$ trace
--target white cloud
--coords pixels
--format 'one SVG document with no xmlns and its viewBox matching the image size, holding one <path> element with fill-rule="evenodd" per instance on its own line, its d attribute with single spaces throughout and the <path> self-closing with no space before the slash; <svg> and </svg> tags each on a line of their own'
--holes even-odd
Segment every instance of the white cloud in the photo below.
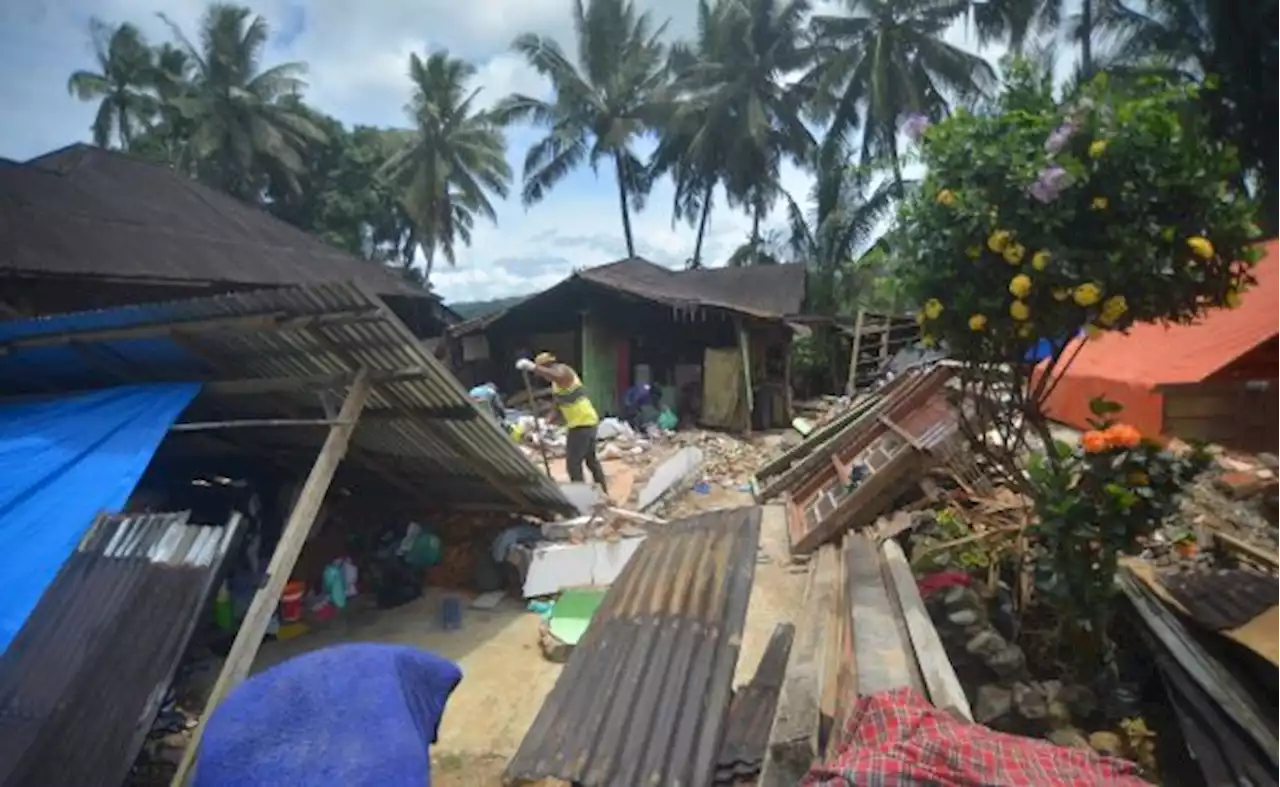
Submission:
<svg viewBox="0 0 1280 787">
<path fill-rule="evenodd" d="M 571 0 L 379 0 L 355 5 L 346 0 L 248 0 L 247 5 L 267 19 L 277 34 L 265 65 L 293 59 L 309 63 L 309 101 L 347 123 L 401 125 L 410 88 L 407 67 L 409 55 L 444 49 L 475 62 L 482 104 L 488 105 L 513 91 L 546 96 L 549 86 L 508 49 L 518 33 L 533 32 L 554 36 L 573 54 Z M 136 22 L 154 42 L 168 38 L 168 29 L 155 13 L 161 9 L 192 36 L 207 5 L 205 0 L 46 0 L 42 3 L 0 3 L 0 70 L 12 77 L 0 81 L 0 156 L 23 159 L 86 137 L 94 108 L 67 95 L 65 85 L 72 70 L 93 65 L 86 35 L 89 17 Z M 509 200 L 498 206 L 499 226 L 478 225 L 471 249 L 461 249 L 456 269 L 440 268 L 432 275 L 435 288 L 449 299 L 466 300 L 527 293 L 554 284 L 573 268 L 594 265 L 626 256 L 612 175 L 604 168 L 596 180 L 589 171 L 573 174 L 541 203 L 526 210 L 520 203 L 518 182 Z M 671 187 L 660 183 L 643 211 L 632 217 L 639 253 L 663 264 L 679 267 L 692 255 L 695 230 L 687 225 L 671 226 Z M 711 218 L 704 246 L 705 259 L 722 262 L 745 238 L 751 222 L 743 213 L 727 209 L 721 197 Z M 689 0 L 637 0 L 656 20 L 671 19 L 671 36 L 692 34 L 697 4 Z M 510 135 L 510 158 L 516 171 L 537 131 L 515 129 Z M 808 196 L 809 177 L 787 166 L 783 185 L 799 200 Z M 786 217 L 780 206 L 771 215 L 770 226 L 783 226 Z M 821 2 L 835 11 L 834 0 Z"/>
</svg>

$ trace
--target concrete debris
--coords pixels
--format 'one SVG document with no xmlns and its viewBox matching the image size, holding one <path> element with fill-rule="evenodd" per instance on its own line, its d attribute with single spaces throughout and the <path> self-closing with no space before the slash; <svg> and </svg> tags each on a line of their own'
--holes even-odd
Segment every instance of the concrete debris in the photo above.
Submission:
<svg viewBox="0 0 1280 787">
<path fill-rule="evenodd" d="M 1030 721 L 1038 721 L 1047 718 L 1049 714 L 1047 697 L 1042 687 L 1034 683 L 1018 682 L 1012 686 L 1012 700 L 1014 706 L 1021 717 Z"/>
<path fill-rule="evenodd" d="M 994 726 L 1001 720 L 1009 716 L 1013 709 L 1014 705 L 1013 693 L 1011 689 L 997 684 L 984 684 L 978 688 L 976 700 L 973 705 L 974 718 L 978 723 Z"/>
</svg>

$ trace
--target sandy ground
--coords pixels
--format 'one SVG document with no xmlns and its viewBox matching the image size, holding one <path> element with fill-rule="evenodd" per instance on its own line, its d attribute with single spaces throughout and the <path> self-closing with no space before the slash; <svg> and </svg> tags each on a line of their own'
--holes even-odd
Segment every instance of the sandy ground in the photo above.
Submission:
<svg viewBox="0 0 1280 787">
<path fill-rule="evenodd" d="M 335 623 L 288 642 L 267 642 L 254 665 L 258 670 L 308 650 L 345 641 L 370 641 L 412 644 L 453 659 L 461 665 L 465 678 L 449 701 L 437 745 L 433 749 L 433 783 L 439 787 L 463 787 L 498 784 L 506 761 L 515 751 L 563 667 L 544 660 L 537 646 L 538 618 L 516 599 L 507 599 L 494 611 L 465 610 L 463 628 L 446 632 L 438 627 L 441 593 L 429 593 L 419 600 L 394 610 L 355 609 Z M 787 563 L 785 519 L 781 506 L 766 506 L 762 528 L 761 547 L 734 684 L 740 684 L 751 678 L 777 623 L 793 621 L 801 602 L 805 574 Z M 691 495 L 678 502 L 679 513 L 751 504 L 748 493 L 718 488 L 708 495 Z"/>
</svg>

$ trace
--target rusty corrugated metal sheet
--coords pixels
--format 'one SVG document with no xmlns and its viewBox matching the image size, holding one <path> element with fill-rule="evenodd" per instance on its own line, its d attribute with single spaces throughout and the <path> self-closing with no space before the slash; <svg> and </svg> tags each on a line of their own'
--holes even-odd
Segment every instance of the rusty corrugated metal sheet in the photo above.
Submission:
<svg viewBox="0 0 1280 787">
<path fill-rule="evenodd" d="M 59 346 L 28 347 L 20 342 L 102 328 L 122 328 L 262 316 L 276 318 L 272 326 L 265 329 L 187 332 L 177 340 L 162 338 L 84 340 L 78 344 L 119 360 L 122 368 L 146 370 L 153 380 L 212 381 L 234 377 L 247 379 L 308 378 L 349 374 L 362 367 L 375 376 L 369 400 L 353 438 L 348 463 L 369 465 L 374 478 L 394 476 L 443 505 L 481 505 L 500 503 L 534 515 L 575 512 L 557 485 L 526 457 L 487 413 L 476 407 L 453 376 L 374 293 L 355 283 L 265 290 L 5 323 L 0 334 L 0 394 L 59 391 L 120 384 L 121 380 Z M 340 404 L 342 385 L 312 385 L 293 394 L 275 393 L 217 404 L 237 408 L 235 417 L 279 417 L 281 403 L 314 413 L 319 407 L 318 394 L 330 393 L 335 404 Z M 283 447 L 319 449 L 324 430 L 279 429 L 255 435 L 255 441 L 276 441 Z M 257 414 L 240 412 L 251 406 L 264 412 Z"/>
<path fill-rule="evenodd" d="M 1161 582 L 1178 603 L 1186 609 L 1196 622 L 1212 631 L 1222 631 L 1242 626 L 1277 604 L 1277 581 L 1275 577 L 1244 569 L 1218 569 L 1210 571 L 1165 572 L 1160 575 Z"/>
<path fill-rule="evenodd" d="M 239 528 L 239 514 L 222 527 L 187 524 L 187 513 L 98 518 L 65 564 L 7 650 L 0 657 L 0 785 L 6 787 L 119 787 L 130 770 L 191 636 L 198 615 Z"/>
<path fill-rule="evenodd" d="M 760 772 L 767 749 L 775 712 L 795 632 L 795 626 L 789 623 L 777 624 L 751 682 L 735 691 L 729 710 L 725 736 L 717 760 L 715 781 L 716 785 L 729 785 L 754 780 Z"/>
<path fill-rule="evenodd" d="M 701 787 L 712 784 L 725 727 L 742 632 L 755 569 L 761 514 L 758 506 L 704 513 L 649 536 L 614 583 L 505 772 L 508 785 L 549 777 L 567 780 L 583 787 L 623 785 L 673 785 Z"/>
</svg>

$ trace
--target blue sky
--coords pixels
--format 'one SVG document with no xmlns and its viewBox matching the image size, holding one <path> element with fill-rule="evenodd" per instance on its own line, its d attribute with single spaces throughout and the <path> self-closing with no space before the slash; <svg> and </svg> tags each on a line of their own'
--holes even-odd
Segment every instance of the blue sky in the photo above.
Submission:
<svg viewBox="0 0 1280 787">
<path fill-rule="evenodd" d="M 508 50 L 511 40 L 522 31 L 549 34 L 571 47 L 570 0 L 383 0 L 354 4 L 346 0 L 257 0 L 245 3 L 268 20 L 274 33 L 265 64 L 297 59 L 310 64 L 308 101 L 348 124 L 405 125 L 403 108 L 410 92 L 406 73 L 409 54 L 445 49 L 476 63 L 482 95 L 492 102 L 512 91 L 545 95 L 548 87 Z M 90 18 L 135 22 L 155 43 L 165 39 L 168 31 L 155 13 L 162 10 L 192 36 L 206 3 L 201 0 L 20 0 L 0 4 L 0 102 L 0 157 L 22 160 L 88 137 L 95 108 L 67 94 L 66 79 L 73 70 L 95 66 L 87 32 Z M 498 226 L 478 225 L 471 249 L 461 249 L 457 267 L 435 271 L 432 285 L 448 300 L 471 300 L 522 294 L 550 286 L 575 268 L 599 264 L 625 256 L 614 182 L 606 169 L 597 177 L 587 168 L 570 175 L 545 201 L 527 210 L 520 204 L 518 181 L 512 197 L 499 207 Z M 677 268 L 692 254 L 693 229 L 670 224 L 670 184 L 658 185 L 645 211 L 633 217 L 639 254 Z M 717 265 L 746 237 L 748 217 L 722 208 L 712 214 L 706 245 L 707 258 Z M 692 33 L 695 0 L 637 0 L 638 5 L 660 19 L 670 19 L 674 35 Z M 524 151 L 536 137 L 536 130 L 517 128 L 509 132 L 510 158 L 518 179 Z M 789 167 L 783 185 L 800 200 L 807 191 L 808 177 Z M 780 226 L 784 214 L 776 209 L 772 221 Z"/>
</svg>

